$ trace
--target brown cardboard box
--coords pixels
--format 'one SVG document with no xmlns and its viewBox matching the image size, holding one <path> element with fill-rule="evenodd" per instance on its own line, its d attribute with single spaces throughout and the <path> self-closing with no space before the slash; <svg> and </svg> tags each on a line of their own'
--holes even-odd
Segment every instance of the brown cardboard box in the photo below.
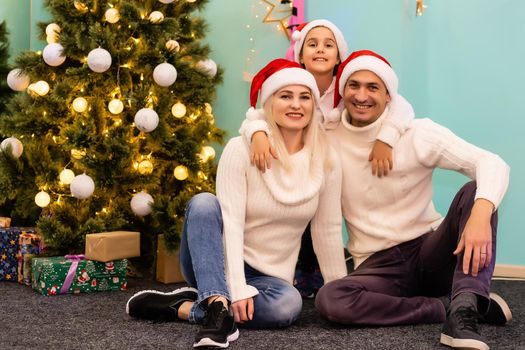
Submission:
<svg viewBox="0 0 525 350">
<path fill-rule="evenodd" d="M 86 234 L 85 255 L 86 259 L 105 262 L 140 256 L 140 232 L 120 231 L 112 231 L 114 232 L 109 232 L 90 234 Z"/>
<path fill-rule="evenodd" d="M 11 218 L 9 217 L 0 217 L 0 228 L 9 228 L 11 223 Z"/>
<path fill-rule="evenodd" d="M 184 282 L 184 278 L 182 275 L 180 267 L 179 252 L 169 252 L 166 247 L 165 242 L 164 235 L 158 235 L 157 252 L 156 275 L 157 281 L 164 283 L 171 283 Z"/>
</svg>

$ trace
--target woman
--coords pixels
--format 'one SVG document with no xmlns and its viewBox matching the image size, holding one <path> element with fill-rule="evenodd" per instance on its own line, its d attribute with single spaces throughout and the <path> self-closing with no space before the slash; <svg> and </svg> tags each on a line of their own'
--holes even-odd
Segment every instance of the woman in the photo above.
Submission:
<svg viewBox="0 0 525 350">
<path fill-rule="evenodd" d="M 194 347 L 207 346 L 227 347 L 230 341 L 237 339 L 238 333 L 235 322 L 251 328 L 268 328 L 289 326 L 298 318 L 302 305 L 301 296 L 292 285 L 302 234 L 311 220 L 313 242 L 324 279 L 329 281 L 346 276 L 341 234 L 341 169 L 333 150 L 329 147 L 314 112 L 319 99 L 319 92 L 314 77 L 298 64 L 281 58 L 271 62 L 254 77 L 250 95 L 251 113 L 258 113 L 267 120 L 279 159 L 273 162 L 272 171 L 263 173 L 250 166 L 249 147 L 240 136 L 228 141 L 220 160 L 217 175 L 217 197 L 210 194 L 199 194 L 192 199 L 187 206 L 181 246 L 181 262 L 184 276 L 189 284 L 198 290 L 186 288 L 168 294 L 152 291 L 139 292 L 128 301 L 127 310 L 132 317 L 160 320 L 184 319 L 203 325 L 196 337 Z M 258 96 L 263 109 L 255 110 Z M 234 315 L 229 314 L 228 305 Z"/>
</svg>

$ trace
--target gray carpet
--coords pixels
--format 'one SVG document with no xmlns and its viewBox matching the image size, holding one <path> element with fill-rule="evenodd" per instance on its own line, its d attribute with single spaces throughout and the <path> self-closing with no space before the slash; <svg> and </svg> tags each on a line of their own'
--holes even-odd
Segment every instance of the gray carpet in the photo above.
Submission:
<svg viewBox="0 0 525 350">
<path fill-rule="evenodd" d="M 125 303 L 132 294 L 143 289 L 156 289 L 169 291 L 177 285 L 164 285 L 152 281 L 130 279 L 128 292 L 112 292 L 46 297 L 16 283 L 0 282 L 0 349 L 190 349 L 197 326 L 181 323 L 162 324 L 130 319 L 125 313 Z M 312 301 L 308 300 L 304 305 L 300 320 L 293 326 L 283 330 L 241 330 L 240 339 L 230 345 L 230 349 L 369 349 L 380 350 L 415 349 L 449 349 L 439 345 L 440 324 L 381 328 L 348 328 L 337 326 L 319 318 Z M 522 303 L 525 292 L 525 281 L 494 281 L 492 289 L 507 300 L 513 312 L 514 320 L 504 327 L 482 325 L 482 333 L 488 337 L 491 349 L 525 349 L 525 309 Z"/>
</svg>

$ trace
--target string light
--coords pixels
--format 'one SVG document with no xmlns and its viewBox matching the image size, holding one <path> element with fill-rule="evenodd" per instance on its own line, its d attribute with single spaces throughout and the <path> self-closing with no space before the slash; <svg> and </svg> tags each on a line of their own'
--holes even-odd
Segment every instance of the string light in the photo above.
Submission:
<svg viewBox="0 0 525 350">
<path fill-rule="evenodd" d="M 43 208 L 48 206 L 51 200 L 50 196 L 47 192 L 43 191 L 40 191 L 40 192 L 36 194 L 34 199 L 37 206 Z"/>
<path fill-rule="evenodd" d="M 187 167 L 186 167 L 183 165 L 178 165 L 174 170 L 174 177 L 178 180 L 182 181 L 188 178 L 189 175 Z"/>
<path fill-rule="evenodd" d="M 69 169 L 65 168 L 61 171 L 61 172 L 59 176 L 60 180 L 60 183 L 64 185 L 68 185 L 71 184 L 71 183 L 75 177 L 75 175 L 73 171 Z"/>
<path fill-rule="evenodd" d="M 117 99 L 113 99 L 109 102 L 108 107 L 109 111 L 113 114 L 115 115 L 119 114 L 123 111 L 124 107 L 124 105 L 121 100 Z"/>
<path fill-rule="evenodd" d="M 74 110 L 79 113 L 82 113 L 86 111 L 88 107 L 88 103 L 86 99 L 82 97 L 78 97 L 76 98 L 75 98 L 72 105 Z"/>
</svg>

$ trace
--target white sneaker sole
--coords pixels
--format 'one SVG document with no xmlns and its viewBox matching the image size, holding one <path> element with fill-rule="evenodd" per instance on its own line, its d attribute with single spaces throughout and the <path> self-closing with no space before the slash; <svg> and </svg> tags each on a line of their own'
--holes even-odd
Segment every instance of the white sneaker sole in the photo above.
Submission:
<svg viewBox="0 0 525 350">
<path fill-rule="evenodd" d="M 209 338 L 205 338 L 201 339 L 198 343 L 194 343 L 193 346 L 194 348 L 203 347 L 208 347 L 227 348 L 229 345 L 229 343 L 234 341 L 238 339 L 239 335 L 240 334 L 238 328 L 236 331 L 227 337 L 227 339 L 226 343 L 220 343 L 216 342 Z"/>
<path fill-rule="evenodd" d="M 170 292 L 162 292 L 154 290 L 144 290 L 136 293 L 127 301 L 126 306 L 126 314 L 130 315 L 129 314 L 129 303 L 136 297 L 142 294 L 146 293 L 150 293 L 162 295 L 172 295 L 177 294 L 188 291 L 192 291 L 196 293 L 198 292 L 197 289 L 190 287 L 183 287 Z"/>
<path fill-rule="evenodd" d="M 512 319 L 512 313 L 508 305 L 502 297 L 495 293 L 490 293 L 490 299 L 494 300 L 499 305 L 503 312 L 505 316 L 507 322 L 511 321 Z"/>
<path fill-rule="evenodd" d="M 456 349 L 469 350 L 489 350 L 489 346 L 483 342 L 473 339 L 456 339 L 441 333 L 440 343 Z"/>
</svg>

